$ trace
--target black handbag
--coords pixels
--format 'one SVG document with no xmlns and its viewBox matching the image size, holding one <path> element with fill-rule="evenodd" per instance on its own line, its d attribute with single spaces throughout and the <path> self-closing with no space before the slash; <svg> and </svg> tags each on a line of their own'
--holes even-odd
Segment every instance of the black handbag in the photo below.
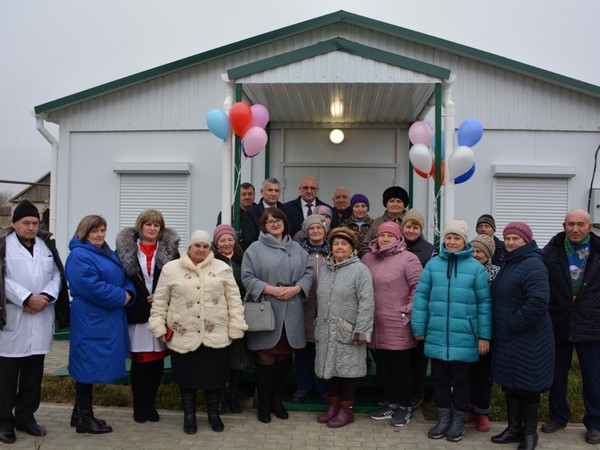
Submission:
<svg viewBox="0 0 600 450">
<path fill-rule="evenodd" d="M 275 328 L 275 322 L 271 302 L 263 299 L 265 298 L 261 295 L 258 302 L 248 301 L 249 295 L 254 285 L 258 280 L 256 279 L 249 287 L 243 300 L 244 308 L 244 319 L 248 326 L 248 332 L 265 331 L 273 331 Z"/>
</svg>

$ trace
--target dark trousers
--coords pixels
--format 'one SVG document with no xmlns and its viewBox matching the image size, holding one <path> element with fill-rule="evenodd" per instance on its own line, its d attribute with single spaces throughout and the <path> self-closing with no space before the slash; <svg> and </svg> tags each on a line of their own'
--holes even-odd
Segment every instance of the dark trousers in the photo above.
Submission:
<svg viewBox="0 0 600 450">
<path fill-rule="evenodd" d="M 435 404 L 437 408 L 453 408 L 458 411 L 465 412 L 469 412 L 470 390 L 470 375 L 472 363 L 457 361 L 444 361 L 432 358 L 431 360 L 434 383 Z"/>
<path fill-rule="evenodd" d="M 0 357 L 0 431 L 8 431 L 14 429 L 17 422 L 26 425 L 35 422 L 34 413 L 39 409 L 45 355 L 34 355 L 25 357 L 14 358 Z"/>
<path fill-rule="evenodd" d="M 412 349 L 404 350 L 383 350 L 379 349 L 374 352 L 374 356 L 378 371 L 382 384 L 385 400 L 392 404 L 396 404 L 407 407 L 411 405 L 413 381 L 414 377 L 411 363 Z"/>
<path fill-rule="evenodd" d="M 582 375 L 583 393 L 583 399 L 586 412 L 583 421 L 586 428 L 600 430 L 600 343 L 573 343 L 555 339 L 555 356 L 554 379 L 550 392 L 549 398 L 550 414 L 552 419 L 561 424 L 566 424 L 570 418 L 570 409 L 567 399 L 568 374 L 571 364 L 574 347 L 577 352 Z"/>
<path fill-rule="evenodd" d="M 315 376 L 314 369 L 314 365 L 316 352 L 315 343 L 311 342 L 307 342 L 305 348 L 294 350 L 294 372 L 296 387 L 297 390 L 308 392 L 312 391 L 313 385 L 320 393 L 327 393 L 327 386 L 325 381 Z"/>
<path fill-rule="evenodd" d="M 417 399 L 421 399 L 425 397 L 425 385 L 427 369 L 429 362 L 429 358 L 424 355 L 424 341 L 419 341 L 417 345 L 412 352 L 411 361 L 414 377 L 412 396 Z"/>
<path fill-rule="evenodd" d="M 329 387 L 329 392 L 332 397 L 339 397 L 343 401 L 354 401 L 356 390 L 358 383 L 358 378 L 351 378 L 333 377 L 328 381 Z"/>
<path fill-rule="evenodd" d="M 471 371 L 471 403 L 473 412 L 477 414 L 489 414 L 492 391 L 492 382 L 490 381 L 491 361 L 491 351 L 487 355 L 481 356 L 478 362 L 473 363 Z"/>
</svg>

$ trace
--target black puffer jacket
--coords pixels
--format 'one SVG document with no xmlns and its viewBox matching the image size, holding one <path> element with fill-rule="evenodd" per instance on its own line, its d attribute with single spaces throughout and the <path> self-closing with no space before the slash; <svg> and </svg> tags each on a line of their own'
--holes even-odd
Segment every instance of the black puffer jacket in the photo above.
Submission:
<svg viewBox="0 0 600 450">
<path fill-rule="evenodd" d="M 584 282 L 574 302 L 572 298 L 571 280 L 566 252 L 564 247 L 565 231 L 554 236 L 544 249 L 549 274 L 551 294 L 549 311 L 552 319 L 554 331 L 556 338 L 573 342 L 585 343 L 600 342 L 600 238 L 594 234 L 591 234 L 591 248 L 584 275 Z"/>
</svg>

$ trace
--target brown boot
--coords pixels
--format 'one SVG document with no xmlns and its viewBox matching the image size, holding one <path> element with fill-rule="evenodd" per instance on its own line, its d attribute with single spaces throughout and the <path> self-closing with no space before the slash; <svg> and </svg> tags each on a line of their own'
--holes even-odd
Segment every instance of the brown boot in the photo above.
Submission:
<svg viewBox="0 0 600 450">
<path fill-rule="evenodd" d="M 337 415 L 339 408 L 339 402 L 340 398 L 336 396 L 330 396 L 328 399 L 329 407 L 327 411 L 316 418 L 319 423 L 326 423 Z"/>
<path fill-rule="evenodd" d="M 338 428 L 343 427 L 354 422 L 354 416 L 352 410 L 354 402 L 352 401 L 345 401 L 341 400 L 339 404 L 340 406 L 339 410 L 336 416 L 331 419 L 327 422 L 327 427 L 332 428 Z"/>
</svg>

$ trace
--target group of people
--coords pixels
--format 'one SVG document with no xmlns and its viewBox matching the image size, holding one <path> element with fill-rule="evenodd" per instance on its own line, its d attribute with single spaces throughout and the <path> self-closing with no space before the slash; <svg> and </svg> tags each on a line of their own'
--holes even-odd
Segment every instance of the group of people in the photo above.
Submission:
<svg viewBox="0 0 600 450">
<path fill-rule="evenodd" d="M 425 220 L 417 210 L 408 210 L 409 198 L 403 187 L 391 186 L 382 193 L 385 215 L 371 220 L 369 198 L 340 187 L 333 192 L 333 208 L 318 199 L 318 180 L 305 176 L 299 185 L 300 197 L 283 205 L 278 201 L 282 185 L 272 177 L 261 184 L 261 200 L 255 205 L 253 185 L 243 184 L 241 237 L 230 224 L 218 224 L 212 234 L 198 229 L 191 235 L 186 252 L 179 254 L 179 235 L 166 226 L 161 212 L 152 209 L 141 212 L 134 226 L 119 231 L 114 252 L 105 241 L 107 222 L 98 214 L 82 218 L 69 245 L 70 252 L 64 268 L 49 234 L 39 230 L 39 212 L 26 200 L 15 208 L 12 227 L 0 231 L 0 261 L 2 272 L 0 291 L 0 442 L 15 442 L 15 429 L 40 437 L 47 432 L 33 417 L 39 405 L 44 356 L 50 351 L 54 319 L 71 329 L 69 372 L 76 382 L 76 398 L 70 423 L 78 433 L 110 433 L 113 428 L 93 413 L 93 384 L 114 382 L 125 377 L 125 358 L 130 357 L 134 421 L 159 421 L 154 399 L 162 378 L 165 357 L 170 354 L 174 380 L 179 386 L 184 415 L 183 430 L 190 435 L 197 432 L 196 412 L 197 390 L 202 388 L 210 427 L 217 432 L 225 428 L 220 416 L 225 405 L 238 412 L 241 370 L 255 364 L 258 419 L 264 423 L 289 417 L 282 400 L 285 381 L 293 357 L 296 388 L 293 400 L 300 401 L 314 389 L 328 399 L 328 409 L 316 420 L 334 429 L 354 422 L 353 407 L 358 381 L 367 374 L 367 353 L 372 353 L 383 390 L 382 407 L 369 414 L 373 420 L 388 420 L 397 428 L 409 424 L 424 395 L 425 373 L 430 362 L 437 422 L 427 433 L 431 439 L 462 440 L 466 421 L 475 421 L 478 431 L 488 431 L 492 382 L 499 384 L 505 393 L 508 427 L 490 440 L 496 443 L 519 443 L 519 450 L 536 448 L 540 394 L 550 389 L 550 416 L 540 429 L 548 434 L 566 426 L 571 412 L 565 396 L 573 349 L 577 350 L 582 374 L 587 443 L 600 444 L 600 387 L 596 370 L 600 332 L 595 319 L 599 314 L 600 239 L 592 231 L 590 215 L 578 208 L 567 213 L 562 231 L 540 250 L 527 223 L 511 222 L 502 230 L 503 242 L 497 238 L 494 218 L 486 213 L 478 219 L 473 240 L 464 220 L 447 223 L 439 252 L 424 238 Z M 243 302 L 270 301 L 274 317 L 273 330 L 247 332 Z"/>
</svg>

